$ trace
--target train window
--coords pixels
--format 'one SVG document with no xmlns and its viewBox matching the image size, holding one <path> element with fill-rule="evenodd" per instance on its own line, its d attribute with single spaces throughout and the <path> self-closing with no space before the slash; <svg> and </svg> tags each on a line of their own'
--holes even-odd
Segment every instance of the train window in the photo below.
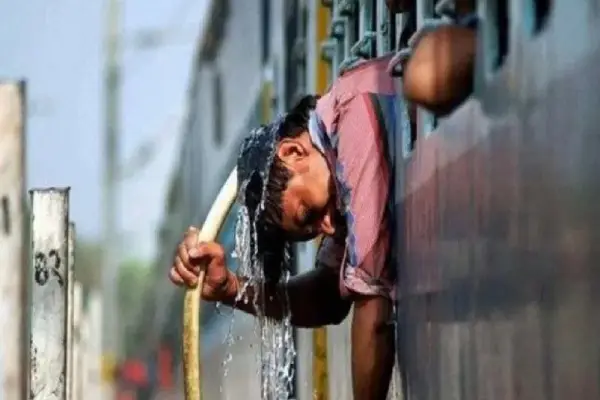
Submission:
<svg viewBox="0 0 600 400">
<path fill-rule="evenodd" d="M 417 132 L 417 122 L 416 124 L 417 116 L 416 117 L 417 112 L 416 107 L 409 104 L 403 104 L 401 112 L 402 117 L 401 122 L 401 130 L 403 153 L 404 157 L 409 157 L 412 152 L 415 148 L 418 135 Z"/>
<path fill-rule="evenodd" d="M 424 110 L 422 114 L 423 127 L 423 131 L 426 136 L 435 130 L 437 126 L 438 120 L 434 114 L 426 111 Z"/>
<path fill-rule="evenodd" d="M 374 29 L 377 34 L 375 46 L 375 52 L 378 56 L 383 55 L 395 50 L 394 41 L 396 31 L 395 28 L 395 14 L 388 12 L 388 9 L 383 0 L 378 0 L 375 9 L 375 19 Z"/>
<path fill-rule="evenodd" d="M 509 49 L 510 23 L 509 25 L 509 0 L 496 0 L 486 2 L 485 24 L 486 36 L 486 59 L 487 71 L 494 72 L 502 66 L 508 53 Z"/>
<path fill-rule="evenodd" d="M 409 125 L 409 136 L 410 140 L 408 144 L 409 146 L 409 151 L 412 152 L 415 148 L 418 135 L 417 130 L 417 123 L 412 120 L 410 120 Z"/>
<path fill-rule="evenodd" d="M 496 0 L 495 21 L 494 21 L 497 31 L 497 39 L 496 37 L 497 45 L 494 63 L 494 69 L 498 68 L 503 65 L 506 56 L 508 52 L 509 40 L 509 9 L 508 0 Z"/>
<path fill-rule="evenodd" d="M 415 107 L 407 104 L 402 104 L 399 113 L 402 116 L 401 123 L 402 149 L 404 157 L 408 157 L 415 148 L 417 137 L 417 131 L 416 116 L 417 112 Z M 392 37 L 394 41 L 393 46 L 398 50 L 402 49 L 408 46 L 408 39 L 413 35 L 417 28 L 417 17 L 415 12 L 401 14 L 397 14 L 393 17 L 394 33 Z M 397 42 L 395 34 L 398 33 Z M 396 76 L 402 76 L 401 72 Z"/>
<path fill-rule="evenodd" d="M 219 68 L 215 66 L 214 70 L 213 85 L 213 102 L 214 106 L 213 123 L 214 121 L 213 130 L 213 134 L 214 140 L 217 145 L 220 145 L 223 141 L 224 132 L 223 131 L 223 116 L 224 112 L 223 107 L 223 88 L 221 76 Z"/>
<path fill-rule="evenodd" d="M 438 0 L 417 0 L 416 5 L 416 23 L 420 30 L 423 26 L 425 21 L 429 19 L 436 18 L 435 9 L 438 4 Z M 418 128 L 421 136 L 425 137 L 435 129 L 435 115 L 420 107 L 417 112 Z"/>
<path fill-rule="evenodd" d="M 408 42 L 411 36 L 416 32 L 417 28 L 417 18 L 415 13 L 410 13 L 406 16 L 400 15 L 396 20 L 396 25 L 400 27 L 399 31 L 400 31 L 398 42 L 398 50 L 408 46 Z"/>
<path fill-rule="evenodd" d="M 285 92 L 286 97 L 285 101 L 286 107 L 290 107 L 298 101 L 300 97 L 304 95 L 306 91 L 306 58 L 307 42 L 306 38 L 308 13 L 306 6 L 297 0 L 288 1 L 288 6 L 286 18 L 286 44 L 290 50 L 286 52 L 285 77 L 287 90 Z"/>
<path fill-rule="evenodd" d="M 523 20 L 528 32 L 534 35 L 542 31 L 547 22 L 552 4 L 552 0 L 529 0 L 523 2 L 525 9 L 523 10 L 524 16 Z"/>
<path fill-rule="evenodd" d="M 266 63 L 270 54 L 271 34 L 270 28 L 271 24 L 271 0 L 262 0 L 261 5 L 262 23 L 261 38 L 262 44 L 261 51 L 261 59 L 263 63 Z"/>
</svg>

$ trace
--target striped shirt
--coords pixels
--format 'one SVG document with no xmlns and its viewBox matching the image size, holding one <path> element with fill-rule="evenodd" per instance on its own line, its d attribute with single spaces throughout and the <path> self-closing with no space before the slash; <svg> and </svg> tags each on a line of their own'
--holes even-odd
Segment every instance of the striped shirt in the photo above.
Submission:
<svg viewBox="0 0 600 400">
<path fill-rule="evenodd" d="M 342 74 L 324 96 L 320 98 L 309 122 L 309 133 L 314 144 L 325 156 L 335 178 L 338 210 L 346 220 L 346 229 L 336 236 L 327 237 L 323 240 L 317 256 L 317 264 L 333 268 L 340 268 L 340 288 L 343 296 L 353 293 L 394 297 L 395 268 L 391 246 L 394 235 L 393 195 L 394 171 L 394 143 L 396 132 L 396 111 L 397 99 L 394 81 L 387 71 L 390 56 L 364 62 Z"/>
</svg>

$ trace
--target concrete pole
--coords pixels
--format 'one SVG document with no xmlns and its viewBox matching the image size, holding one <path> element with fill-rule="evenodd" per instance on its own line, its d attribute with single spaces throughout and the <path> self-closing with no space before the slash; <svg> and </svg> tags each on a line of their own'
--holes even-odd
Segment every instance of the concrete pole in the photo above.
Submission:
<svg viewBox="0 0 600 400">
<path fill-rule="evenodd" d="M 31 201 L 32 261 L 33 267 L 30 275 L 31 283 L 31 301 L 30 366 L 30 400 L 66 400 L 67 328 L 67 293 L 69 275 L 67 271 L 68 253 L 69 189 L 52 189 L 31 190 Z"/>
<path fill-rule="evenodd" d="M 24 207 L 25 173 L 24 114 L 25 92 L 23 83 L 17 82 L 0 83 L 0 277 L 0 322 L 2 326 L 2 343 L 0 347 L 0 400 L 24 400 L 27 390 L 26 353 L 26 343 L 23 339 L 26 335 L 27 307 L 26 291 L 27 271 L 24 220 L 25 211 Z"/>
<path fill-rule="evenodd" d="M 83 388 L 84 374 L 83 362 L 84 346 L 82 330 L 83 308 L 83 289 L 80 283 L 74 281 L 73 288 L 73 344 L 72 357 L 73 361 L 72 366 L 72 380 L 73 380 L 71 388 L 72 400 L 85 399 Z"/>
<path fill-rule="evenodd" d="M 105 400 L 114 398 L 114 385 L 107 385 L 102 382 L 102 338 L 101 331 L 103 314 L 102 309 L 103 307 L 101 294 L 96 292 L 91 292 L 89 296 L 88 309 L 88 329 L 86 352 L 87 362 L 89 374 L 89 388 L 88 386 L 85 399 L 94 400 Z M 109 392 L 105 391 L 110 388 Z"/>
<path fill-rule="evenodd" d="M 90 325 L 89 311 L 84 308 L 80 324 L 80 361 L 79 367 L 81 370 L 80 393 L 85 394 L 85 397 L 79 397 L 82 398 L 88 398 L 89 395 L 93 393 L 90 379 L 92 374 L 90 371 L 92 354 L 90 347 L 91 328 Z"/>
<path fill-rule="evenodd" d="M 68 276 L 67 285 L 67 341 L 66 345 L 67 349 L 67 370 L 66 377 L 67 381 L 66 396 L 67 400 L 77 400 L 73 392 L 74 386 L 74 347 L 75 343 L 74 336 L 74 305 L 74 278 L 75 256 L 75 225 L 72 221 L 69 225 L 68 236 L 68 259 L 67 272 Z"/>
</svg>

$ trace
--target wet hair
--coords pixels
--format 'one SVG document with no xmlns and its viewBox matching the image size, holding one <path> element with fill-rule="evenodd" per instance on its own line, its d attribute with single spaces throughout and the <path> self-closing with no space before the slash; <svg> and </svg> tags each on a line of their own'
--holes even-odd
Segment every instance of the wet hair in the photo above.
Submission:
<svg viewBox="0 0 600 400">
<path fill-rule="evenodd" d="M 282 227 L 283 212 L 282 207 L 282 197 L 293 174 L 279 157 L 275 154 L 269 175 L 266 190 L 264 209 L 262 217 L 262 225 L 263 230 L 270 238 L 274 239 L 278 237 L 282 239 L 285 237 Z M 289 138 L 296 138 L 308 130 L 309 113 L 316 108 L 316 103 L 319 96 L 310 95 L 302 98 L 291 110 L 284 118 L 278 140 Z M 260 190 L 249 190 L 249 194 L 253 197 L 260 196 Z"/>
</svg>

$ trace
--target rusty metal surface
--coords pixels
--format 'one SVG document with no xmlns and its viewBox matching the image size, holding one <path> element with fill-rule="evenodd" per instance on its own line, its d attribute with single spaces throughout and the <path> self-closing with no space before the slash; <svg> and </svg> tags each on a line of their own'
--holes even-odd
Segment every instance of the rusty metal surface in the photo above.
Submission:
<svg viewBox="0 0 600 400">
<path fill-rule="evenodd" d="M 404 186 L 403 200 L 397 204 L 401 234 L 398 239 L 399 275 L 398 353 L 409 399 L 454 399 L 458 400 L 507 399 L 549 400 L 576 399 L 600 399 L 600 275 L 596 259 L 600 252 L 600 67 L 600 48 L 597 33 L 585 46 L 563 52 L 583 51 L 568 68 L 553 65 L 537 71 L 538 83 L 516 93 L 508 85 L 514 71 L 509 71 L 502 82 L 470 102 L 427 138 L 420 138 L 415 151 L 400 168 Z M 511 66 L 530 69 L 520 76 L 535 75 L 536 60 L 520 59 Z M 553 54 L 564 54 L 557 43 Z"/>
</svg>

